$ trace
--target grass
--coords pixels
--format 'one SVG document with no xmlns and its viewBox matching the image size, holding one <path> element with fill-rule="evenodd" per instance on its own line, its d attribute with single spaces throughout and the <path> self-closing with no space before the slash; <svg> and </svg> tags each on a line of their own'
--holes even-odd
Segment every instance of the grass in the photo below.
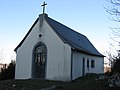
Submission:
<svg viewBox="0 0 120 90">
<path fill-rule="evenodd" d="M 104 81 L 99 80 L 95 80 L 97 76 L 98 75 L 88 75 L 90 76 L 86 76 L 79 78 L 76 80 L 70 82 L 66 82 L 52 81 L 44 80 L 36 79 L 20 80 L 6 80 L 0 81 L 0 90 L 41 90 L 43 88 L 52 87 L 50 86 L 57 85 L 62 87 L 58 89 L 54 89 L 56 90 L 120 90 L 120 88 L 111 88 L 104 84 Z"/>
</svg>

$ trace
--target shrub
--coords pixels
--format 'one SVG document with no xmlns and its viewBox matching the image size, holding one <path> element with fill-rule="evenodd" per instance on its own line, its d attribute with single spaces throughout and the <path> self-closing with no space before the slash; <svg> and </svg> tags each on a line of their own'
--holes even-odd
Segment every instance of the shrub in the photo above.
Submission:
<svg viewBox="0 0 120 90">
<path fill-rule="evenodd" d="M 112 72 L 115 73 L 119 73 L 120 75 L 120 58 L 116 58 L 114 61 L 112 68 Z"/>
<path fill-rule="evenodd" d="M 1 70 L 2 72 L 0 74 L 0 80 L 1 80 L 14 79 L 15 75 L 15 61 L 11 61 L 11 62 L 7 68 L 2 68 Z"/>
</svg>

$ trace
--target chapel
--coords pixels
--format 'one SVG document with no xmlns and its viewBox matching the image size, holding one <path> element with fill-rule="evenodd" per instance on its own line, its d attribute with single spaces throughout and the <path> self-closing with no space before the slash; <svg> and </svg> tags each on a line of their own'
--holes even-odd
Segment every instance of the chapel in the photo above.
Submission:
<svg viewBox="0 0 120 90">
<path fill-rule="evenodd" d="M 85 75 L 88 73 L 95 73 L 99 74 L 100 73 L 104 73 L 104 55 L 101 54 L 93 45 L 86 36 L 78 32 L 59 22 L 55 20 L 50 17 L 43 11 L 35 21 L 25 36 L 18 45 L 15 49 L 16 54 L 16 62 L 15 75 L 15 79 L 24 79 L 37 78 L 50 80 L 69 81 L 77 79 L 77 78 Z"/>
</svg>

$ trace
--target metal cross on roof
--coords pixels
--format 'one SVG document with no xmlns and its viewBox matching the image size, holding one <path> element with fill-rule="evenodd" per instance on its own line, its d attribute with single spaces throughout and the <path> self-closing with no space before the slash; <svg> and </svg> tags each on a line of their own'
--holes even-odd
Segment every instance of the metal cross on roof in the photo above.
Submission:
<svg viewBox="0 0 120 90">
<path fill-rule="evenodd" d="M 43 15 L 45 11 L 45 5 L 46 5 L 48 4 L 44 2 L 43 5 L 40 6 L 43 6 Z"/>
</svg>

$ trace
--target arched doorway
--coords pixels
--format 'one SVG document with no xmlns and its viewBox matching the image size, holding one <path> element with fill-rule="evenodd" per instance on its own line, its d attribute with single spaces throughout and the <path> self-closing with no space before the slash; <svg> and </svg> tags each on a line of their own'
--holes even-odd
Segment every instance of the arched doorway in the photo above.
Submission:
<svg viewBox="0 0 120 90">
<path fill-rule="evenodd" d="M 33 67 L 32 74 L 33 78 L 38 78 L 45 79 L 46 70 L 46 66 L 47 54 L 47 49 L 44 43 L 40 42 L 34 47 L 33 54 Z"/>
</svg>

